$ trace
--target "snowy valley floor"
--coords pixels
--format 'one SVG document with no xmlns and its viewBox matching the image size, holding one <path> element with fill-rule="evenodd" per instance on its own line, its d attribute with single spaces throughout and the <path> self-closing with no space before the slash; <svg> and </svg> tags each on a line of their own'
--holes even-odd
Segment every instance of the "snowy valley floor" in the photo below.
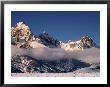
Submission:
<svg viewBox="0 0 110 87">
<path fill-rule="evenodd" d="M 100 75 L 100 73 L 98 72 L 90 72 L 92 73 L 86 72 L 72 72 L 70 73 L 12 73 L 12 76 L 17 77 L 99 77 Z"/>
</svg>

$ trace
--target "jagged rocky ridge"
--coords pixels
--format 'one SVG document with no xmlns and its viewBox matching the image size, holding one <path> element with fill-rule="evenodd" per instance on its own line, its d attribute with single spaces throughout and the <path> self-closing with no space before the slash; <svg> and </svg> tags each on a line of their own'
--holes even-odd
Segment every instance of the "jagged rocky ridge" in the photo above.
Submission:
<svg viewBox="0 0 110 87">
<path fill-rule="evenodd" d="M 86 63 L 73 59 L 67 59 L 67 58 L 56 60 L 41 60 L 43 59 L 35 60 L 34 58 L 24 55 L 15 55 L 17 56 L 13 56 L 11 61 L 12 63 L 12 67 L 15 66 L 13 67 L 21 71 L 22 72 L 26 72 L 24 73 L 29 72 L 33 73 L 38 72 L 42 73 L 46 72 L 45 73 L 49 72 L 54 73 L 71 72 L 77 69 L 80 69 L 81 68 L 90 66 L 90 64 Z"/>
<path fill-rule="evenodd" d="M 33 45 L 36 44 L 40 44 L 45 47 L 54 48 L 58 47 L 61 48 L 65 49 L 66 50 L 71 50 L 71 51 L 75 49 L 75 50 L 78 49 L 76 50 L 80 49 L 79 50 L 81 49 L 94 47 L 95 45 L 95 44 L 92 39 L 93 38 L 91 38 L 87 35 L 86 35 L 82 37 L 81 38 L 79 41 L 72 41 L 70 40 L 66 43 L 63 42 L 56 39 L 55 39 L 48 34 L 47 32 L 43 32 L 42 34 L 37 35 L 33 35 L 31 31 L 28 26 L 25 25 L 24 22 L 20 22 L 16 24 L 15 27 L 12 27 L 11 32 L 11 42 L 14 46 L 15 45 L 20 48 L 35 48 L 37 47 Z"/>
<path fill-rule="evenodd" d="M 36 43 L 41 44 L 48 47 L 52 48 L 57 47 L 61 44 L 60 43 L 57 39 L 55 39 L 48 34 L 47 32 L 43 32 L 42 34 L 37 35 L 33 35 L 31 31 L 28 26 L 25 25 L 24 22 L 20 22 L 16 24 L 15 27 L 12 27 L 11 32 L 11 44 L 18 46 L 16 47 L 25 48 L 31 48 L 29 47 L 33 48 L 37 48 L 32 46 L 31 44 L 33 44 L 33 42 Z"/>
<path fill-rule="evenodd" d="M 33 35 L 31 31 L 28 26 L 25 25 L 24 22 L 18 22 L 13 28 L 12 26 L 11 33 L 11 44 L 18 47 L 18 48 L 29 49 L 40 47 L 58 48 L 61 48 L 67 51 L 81 50 L 88 48 L 94 47 L 95 45 L 95 44 L 91 38 L 87 35 L 86 35 L 82 37 L 81 36 L 81 40 L 77 41 L 74 42 L 69 40 L 67 43 L 62 42 L 57 40 L 50 36 L 47 32 L 43 32 L 42 34 L 37 35 Z M 75 59 L 67 59 L 67 58 L 56 60 L 45 60 L 35 59 L 29 56 L 25 55 L 14 55 L 16 56 L 12 56 L 11 61 L 12 72 L 22 72 L 24 73 L 29 72 L 33 73 L 34 72 L 46 73 L 47 72 L 58 73 L 67 72 L 71 72 L 78 69 L 79 68 L 87 67 L 91 65 L 89 63 L 85 63 Z"/>
</svg>

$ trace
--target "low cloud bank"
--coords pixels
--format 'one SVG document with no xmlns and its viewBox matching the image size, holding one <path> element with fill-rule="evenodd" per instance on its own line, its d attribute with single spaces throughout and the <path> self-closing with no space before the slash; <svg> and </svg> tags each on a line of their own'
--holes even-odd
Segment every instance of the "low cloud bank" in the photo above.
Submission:
<svg viewBox="0 0 110 87">
<path fill-rule="evenodd" d="M 60 48 L 53 48 L 41 47 L 29 49 L 17 48 L 17 47 L 12 45 L 11 47 L 12 51 L 11 52 L 11 56 L 18 55 L 25 55 L 33 57 L 31 58 L 39 59 L 43 59 L 54 60 L 66 58 L 71 59 L 77 59 L 87 63 L 100 63 L 100 49 L 98 48 L 93 48 L 85 49 L 84 51 L 78 50 L 80 51 L 76 51 L 70 52 L 71 51 L 66 51 Z"/>
</svg>

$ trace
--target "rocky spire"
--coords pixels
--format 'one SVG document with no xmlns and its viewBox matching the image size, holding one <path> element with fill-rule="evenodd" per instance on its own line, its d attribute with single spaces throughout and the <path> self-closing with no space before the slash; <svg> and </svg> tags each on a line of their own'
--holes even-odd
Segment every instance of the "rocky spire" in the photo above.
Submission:
<svg viewBox="0 0 110 87">
<path fill-rule="evenodd" d="M 26 42 L 30 39 L 31 32 L 29 27 L 23 22 L 18 22 L 15 26 L 11 28 L 11 35 L 12 43 L 18 45 L 21 41 L 25 40 L 23 41 Z"/>
</svg>

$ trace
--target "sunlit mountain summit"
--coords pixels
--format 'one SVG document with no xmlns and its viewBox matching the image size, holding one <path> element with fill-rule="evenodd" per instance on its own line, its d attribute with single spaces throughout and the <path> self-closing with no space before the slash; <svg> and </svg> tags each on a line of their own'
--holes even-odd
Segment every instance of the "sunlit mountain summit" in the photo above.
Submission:
<svg viewBox="0 0 110 87">
<path fill-rule="evenodd" d="M 44 32 L 38 35 L 33 35 L 33 33 L 32 33 L 30 28 L 27 26 L 26 25 L 24 22 L 18 22 L 15 26 L 11 28 L 11 32 L 12 44 L 17 46 L 19 48 L 35 48 L 39 46 L 53 48 L 61 48 L 68 51 L 78 50 L 82 50 L 88 48 L 95 47 L 96 44 L 95 43 L 92 39 L 93 38 L 91 38 L 87 35 L 85 35 L 78 40 L 79 41 L 73 41 L 69 40 L 65 43 L 56 39 L 55 39 L 45 31 L 42 31 Z M 74 36 L 73 37 L 74 39 Z"/>
</svg>

